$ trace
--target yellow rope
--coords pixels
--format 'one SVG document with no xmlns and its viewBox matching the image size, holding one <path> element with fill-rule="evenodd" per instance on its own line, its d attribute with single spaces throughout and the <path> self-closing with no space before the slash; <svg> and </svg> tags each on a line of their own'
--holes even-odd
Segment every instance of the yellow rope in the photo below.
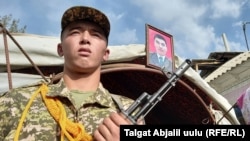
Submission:
<svg viewBox="0 0 250 141">
<path fill-rule="evenodd" d="M 34 99 L 41 90 L 41 86 L 32 96 L 25 108 L 23 112 L 19 123 L 17 128 L 16 133 L 14 137 L 14 141 L 18 141 L 18 139 L 22 125 L 29 109 Z"/>
<path fill-rule="evenodd" d="M 48 88 L 44 83 L 33 95 L 29 102 L 25 108 L 18 126 L 14 141 L 17 141 L 18 139 L 23 122 L 28 110 L 30 107 L 33 100 L 40 91 L 42 96 L 42 97 L 49 111 L 52 116 L 59 124 L 61 128 L 61 140 L 63 141 L 64 135 L 71 141 L 91 141 L 93 140 L 91 135 L 88 134 L 85 130 L 82 124 L 73 122 L 67 118 L 65 110 L 62 104 L 58 99 L 54 98 L 50 98 L 46 97 L 46 93 L 48 92 Z"/>
</svg>

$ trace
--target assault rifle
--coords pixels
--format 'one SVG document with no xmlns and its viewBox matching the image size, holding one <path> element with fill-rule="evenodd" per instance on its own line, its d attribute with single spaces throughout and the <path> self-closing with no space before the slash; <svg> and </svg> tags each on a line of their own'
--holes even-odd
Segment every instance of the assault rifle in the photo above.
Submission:
<svg viewBox="0 0 250 141">
<path fill-rule="evenodd" d="M 160 89 L 153 94 L 151 95 L 147 94 L 149 93 L 143 92 L 140 97 L 137 98 L 134 102 L 128 109 L 120 111 L 134 124 L 136 124 L 137 120 L 140 118 L 144 118 L 153 108 L 157 103 L 161 101 L 163 96 L 174 86 L 177 81 L 191 65 L 192 62 L 188 59 L 186 59 L 177 69 L 175 72 L 173 72 L 167 81 Z"/>
</svg>

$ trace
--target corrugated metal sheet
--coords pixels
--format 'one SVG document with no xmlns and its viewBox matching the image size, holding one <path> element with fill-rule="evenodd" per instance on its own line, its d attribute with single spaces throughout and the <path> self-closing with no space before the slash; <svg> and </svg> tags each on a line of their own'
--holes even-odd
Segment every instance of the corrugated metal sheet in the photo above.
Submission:
<svg viewBox="0 0 250 141">
<path fill-rule="evenodd" d="M 217 78 L 223 74 L 226 73 L 234 68 L 238 65 L 245 61 L 249 58 L 250 58 L 250 52 L 244 52 L 236 56 L 222 65 L 222 66 L 217 69 L 208 76 L 205 79 L 205 81 L 209 83 L 211 81 Z M 247 68 L 243 68 L 241 69 L 245 69 Z"/>
</svg>

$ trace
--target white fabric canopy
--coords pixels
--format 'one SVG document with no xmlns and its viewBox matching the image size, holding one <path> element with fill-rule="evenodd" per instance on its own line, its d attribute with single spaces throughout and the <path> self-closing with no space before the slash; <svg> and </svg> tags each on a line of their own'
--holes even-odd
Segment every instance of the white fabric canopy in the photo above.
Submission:
<svg viewBox="0 0 250 141">
<path fill-rule="evenodd" d="M 29 84 L 35 83 L 44 79 L 39 75 L 26 74 L 18 73 L 11 73 L 12 83 L 12 87 L 14 88 L 26 85 L 31 85 Z M 0 94 L 4 92 L 9 90 L 9 85 L 8 74 L 6 73 L 0 73 L 0 83 L 1 81 L 0 90 Z"/>
</svg>

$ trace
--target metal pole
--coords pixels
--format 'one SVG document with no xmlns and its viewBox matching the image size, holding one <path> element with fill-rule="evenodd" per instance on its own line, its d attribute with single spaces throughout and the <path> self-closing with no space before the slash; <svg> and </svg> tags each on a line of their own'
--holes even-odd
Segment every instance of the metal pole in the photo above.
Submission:
<svg viewBox="0 0 250 141">
<path fill-rule="evenodd" d="M 243 22 L 243 30 L 245 38 L 246 44 L 248 51 L 249 51 L 248 43 L 246 34 L 245 30 L 246 32 L 246 24 L 250 24 L 250 22 Z"/>
</svg>

